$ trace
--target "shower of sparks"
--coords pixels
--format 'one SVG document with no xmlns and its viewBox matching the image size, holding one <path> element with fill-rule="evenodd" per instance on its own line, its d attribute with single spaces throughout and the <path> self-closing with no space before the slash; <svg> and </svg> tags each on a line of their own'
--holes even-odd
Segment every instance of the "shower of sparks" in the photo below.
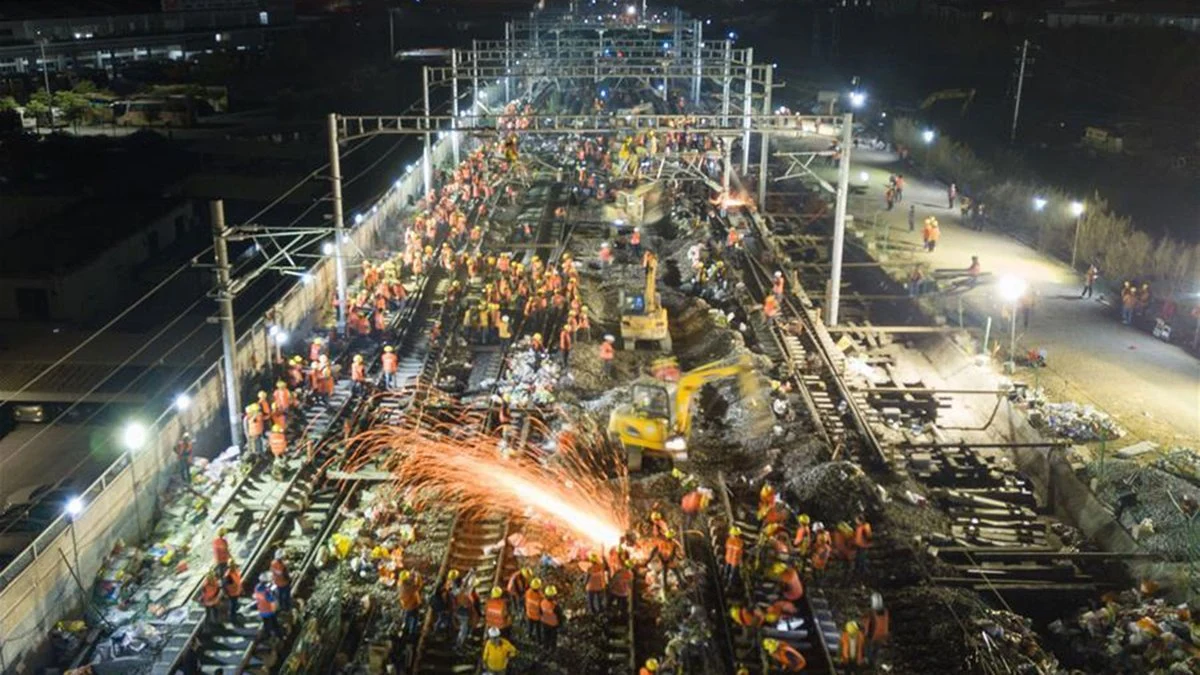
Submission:
<svg viewBox="0 0 1200 675">
<path fill-rule="evenodd" d="M 751 203 L 743 197 L 733 195 L 728 193 L 722 192 L 713 199 L 710 200 L 710 204 L 725 209 L 745 206 Z"/>
<path fill-rule="evenodd" d="M 443 400 L 437 407 L 427 408 L 417 417 L 409 417 L 392 426 L 376 427 L 350 440 L 356 463 L 372 461 L 395 476 L 397 486 L 413 493 L 438 494 L 438 501 L 467 511 L 488 512 L 502 511 L 527 517 L 551 531 L 569 534 L 582 542 L 605 547 L 616 545 L 629 527 L 628 488 L 621 463 L 606 453 L 604 447 L 581 439 L 601 438 L 599 429 L 550 430 L 534 419 L 525 428 L 520 421 L 507 428 L 485 432 L 494 419 L 488 411 L 469 410 Z M 605 472 L 617 467 L 619 478 L 609 479 Z M 547 443 L 554 446 L 554 452 L 546 452 Z"/>
</svg>

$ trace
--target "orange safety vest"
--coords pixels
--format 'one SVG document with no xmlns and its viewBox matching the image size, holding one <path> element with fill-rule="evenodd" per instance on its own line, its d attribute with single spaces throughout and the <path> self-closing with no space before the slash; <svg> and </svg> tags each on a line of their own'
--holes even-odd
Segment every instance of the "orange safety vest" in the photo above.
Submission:
<svg viewBox="0 0 1200 675">
<path fill-rule="evenodd" d="M 381 358 L 381 361 L 384 372 L 391 374 L 397 372 L 398 368 L 398 356 L 393 352 L 391 353 L 384 353 Z"/>
<path fill-rule="evenodd" d="M 565 351 L 570 350 L 572 345 L 571 334 L 569 330 L 564 329 L 560 331 L 559 340 L 559 344 L 560 350 Z"/>
<path fill-rule="evenodd" d="M 274 408 L 281 411 L 285 411 L 291 407 L 292 403 L 292 398 L 290 390 L 283 388 L 278 388 L 273 391 Z"/>
<path fill-rule="evenodd" d="M 725 563 L 731 566 L 740 566 L 742 559 L 744 546 L 742 539 L 738 536 L 732 535 L 726 538 L 725 547 L 725 556 L 724 554 Z"/>
<path fill-rule="evenodd" d="M 599 358 L 604 361 L 610 361 L 614 359 L 615 353 L 612 343 L 606 341 L 599 344 Z"/>
<path fill-rule="evenodd" d="M 214 579 L 210 581 L 206 581 L 201 590 L 201 594 L 200 601 L 203 606 L 208 607 L 213 607 L 217 606 L 220 600 L 220 596 L 221 588 L 217 581 Z"/>
<path fill-rule="evenodd" d="M 793 541 L 793 545 L 801 555 L 807 554 L 811 543 L 811 527 L 807 525 L 802 525 L 797 528 L 795 536 Z"/>
<path fill-rule="evenodd" d="M 226 571 L 223 588 L 227 596 L 234 598 L 240 597 L 242 593 L 243 580 L 241 574 L 235 568 L 231 568 Z"/>
<path fill-rule="evenodd" d="M 800 652 L 786 643 L 780 642 L 778 647 L 772 656 L 785 672 L 800 672 L 804 670 L 807 664 L 806 660 Z"/>
<path fill-rule="evenodd" d="M 853 663 L 861 666 L 865 660 L 865 644 L 866 640 L 861 632 L 857 633 L 852 636 L 847 632 L 843 631 L 840 638 L 840 658 L 842 664 L 848 664 Z"/>
<path fill-rule="evenodd" d="M 281 457 L 287 452 L 287 441 L 284 433 L 272 431 L 269 435 L 268 440 L 270 450 L 275 457 Z"/>
<path fill-rule="evenodd" d="M 830 541 L 823 531 L 816 539 L 810 560 L 815 570 L 824 570 L 831 555 L 832 547 Z"/>
<path fill-rule="evenodd" d="M 290 574 L 284 562 L 280 560 L 273 560 L 270 566 L 270 570 L 272 574 L 272 580 L 275 586 L 281 588 L 286 587 L 290 585 Z"/>
<path fill-rule="evenodd" d="M 700 513 L 702 502 L 702 496 L 699 491 L 694 490 L 685 494 L 681 501 L 681 509 L 686 514 L 694 516 Z"/>
<path fill-rule="evenodd" d="M 556 602 L 548 598 L 543 598 L 540 603 L 540 620 L 543 625 L 555 628 L 559 626 L 559 618 L 557 612 L 557 607 Z"/>
<path fill-rule="evenodd" d="M 783 588 L 783 597 L 790 601 L 798 601 L 804 596 L 804 586 L 796 569 L 789 567 L 780 578 L 780 583 Z"/>
<path fill-rule="evenodd" d="M 410 611 L 415 609 L 420 606 L 421 602 L 420 594 L 421 588 L 419 584 L 411 581 L 400 584 L 399 591 L 399 597 L 401 608 L 406 611 Z"/>
<path fill-rule="evenodd" d="M 630 237 L 630 244 L 634 246 L 640 245 L 641 237 L 640 232 L 635 230 Z"/>
<path fill-rule="evenodd" d="M 259 437 L 263 434 L 264 426 L 264 417 L 261 413 L 257 414 L 251 414 L 247 413 L 245 417 L 247 424 L 247 434 L 252 437 Z"/>
<path fill-rule="evenodd" d="M 526 617 L 532 622 L 539 622 L 541 619 L 541 604 L 543 596 L 540 591 L 530 588 L 524 593 L 524 601 Z"/>
<path fill-rule="evenodd" d="M 881 642 L 886 641 L 890 634 L 890 614 L 885 608 L 882 612 L 876 613 L 872 611 L 867 614 L 861 622 L 863 635 L 864 633 L 870 641 Z"/>
<path fill-rule="evenodd" d="M 630 596 L 633 575 L 631 570 L 627 569 L 622 569 L 615 573 L 611 580 L 609 590 L 612 595 L 619 598 L 626 598 Z"/>
<path fill-rule="evenodd" d="M 485 622 L 488 627 L 493 627 L 503 629 L 508 627 L 509 623 L 509 618 L 508 605 L 504 598 L 490 598 L 485 605 Z"/>
<path fill-rule="evenodd" d="M 262 616 L 271 616 L 275 614 L 276 610 L 276 604 L 268 591 L 262 590 L 255 590 L 254 597 L 258 613 Z"/>
<path fill-rule="evenodd" d="M 763 305 L 763 309 L 764 315 L 768 318 L 772 318 L 777 315 L 779 310 L 778 303 L 773 295 L 770 295 L 765 298 Z"/>
<path fill-rule="evenodd" d="M 213 541 L 213 546 L 214 560 L 219 564 L 227 563 L 231 559 L 227 540 L 221 536 L 216 536 Z"/>
<path fill-rule="evenodd" d="M 366 375 L 365 364 L 360 362 L 352 363 L 351 376 L 352 381 L 357 382 L 364 382 L 366 379 Z"/>
<path fill-rule="evenodd" d="M 741 606 L 733 617 L 734 621 L 740 626 L 753 628 L 760 626 L 763 622 L 763 617 L 761 613 L 750 610 Z"/>
<path fill-rule="evenodd" d="M 870 547 L 872 539 L 872 530 L 869 523 L 863 522 L 856 526 L 854 534 L 854 544 L 857 548 L 864 549 Z"/>
<path fill-rule="evenodd" d="M 604 565 L 599 562 L 593 562 L 587 572 L 587 577 L 585 586 L 585 590 L 589 592 L 601 592 L 605 589 L 606 583 L 606 571 Z"/>
</svg>

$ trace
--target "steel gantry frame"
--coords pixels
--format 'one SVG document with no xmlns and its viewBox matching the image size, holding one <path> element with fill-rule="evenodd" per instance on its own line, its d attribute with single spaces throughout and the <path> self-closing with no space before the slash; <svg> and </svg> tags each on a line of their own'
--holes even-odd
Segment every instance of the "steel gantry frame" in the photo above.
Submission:
<svg viewBox="0 0 1200 675">
<path fill-rule="evenodd" d="M 703 39 L 703 24 L 675 10 L 670 21 L 648 20 L 645 6 L 637 20 L 625 20 L 615 15 L 531 14 L 528 20 L 506 21 L 504 41 L 474 41 L 470 50 L 450 50 L 449 64 L 423 67 L 423 115 L 331 115 L 331 163 L 337 167 L 338 143 L 379 134 L 419 135 L 424 137 L 422 172 L 426 193 L 433 189 L 432 139 L 450 134 L 454 163 L 460 162 L 459 134 L 469 133 L 477 136 L 577 134 L 604 135 L 686 131 L 717 136 L 724 166 L 721 189 L 728 194 L 733 144 L 741 139 L 741 173 L 749 176 L 752 134 L 760 136 L 756 200 L 765 204 L 771 137 L 823 137 L 840 143 L 840 151 L 827 322 L 837 324 L 853 116 L 777 115 L 772 111 L 773 66 L 755 63 L 753 48 L 734 48 L 728 39 L 707 46 Z M 528 97 L 541 86 L 633 79 L 652 92 L 658 79 L 663 99 L 669 101 L 672 81 L 689 80 L 694 111 L 683 114 L 614 113 L 562 114 L 551 111 L 535 113 L 519 128 L 509 128 L 486 103 L 486 88 L 494 83 L 503 88 L 505 103 L 513 101 L 513 84 Z M 653 174 L 662 177 L 669 161 L 675 163 L 669 176 L 709 181 L 696 159 L 665 155 Z M 706 111 L 701 104 L 705 82 L 717 90 L 716 111 Z M 431 89 L 450 86 L 448 112 L 444 103 L 436 112 Z M 340 205 L 335 198 L 335 223 L 340 219 Z M 465 112 L 459 106 L 465 97 L 470 103 Z M 740 97 L 735 92 L 735 84 L 741 84 Z"/>
</svg>

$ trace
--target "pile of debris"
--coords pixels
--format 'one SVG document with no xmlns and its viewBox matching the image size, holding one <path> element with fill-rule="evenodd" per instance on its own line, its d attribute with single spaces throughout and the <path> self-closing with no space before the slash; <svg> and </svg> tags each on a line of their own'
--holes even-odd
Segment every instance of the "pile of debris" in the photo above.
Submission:
<svg viewBox="0 0 1200 675">
<path fill-rule="evenodd" d="M 515 346 L 508 356 L 508 367 L 498 383 L 491 380 L 481 382 L 481 388 L 487 389 L 496 386 L 500 395 L 507 396 L 510 405 L 517 408 L 547 405 L 554 403 L 556 399 L 555 391 L 564 375 L 561 360 L 555 355 L 540 354 L 531 348 L 529 339 L 525 338 Z"/>
<path fill-rule="evenodd" d="M 1175 447 L 1158 458 L 1153 466 L 1168 473 L 1200 486 L 1200 454 L 1196 449 L 1183 447 Z"/>
<path fill-rule="evenodd" d="M 1040 390 L 1026 394 L 1030 421 L 1035 428 L 1047 431 L 1056 436 L 1069 439 L 1075 442 L 1088 442 L 1102 440 L 1110 441 L 1124 436 L 1126 432 L 1111 416 L 1088 405 L 1083 405 L 1073 402 L 1054 403 L 1046 401 Z"/>
<path fill-rule="evenodd" d="M 1129 590 L 1119 594 L 1106 596 L 1104 607 L 1082 612 L 1069 622 L 1055 621 L 1049 628 L 1064 644 L 1072 659 L 1080 661 L 1071 665 L 1086 668 L 1089 672 L 1120 673 L 1200 673 L 1200 635 L 1197 631 L 1196 618 L 1186 605 L 1173 606 L 1138 590 Z"/>
<path fill-rule="evenodd" d="M 1185 513 L 1188 502 L 1200 504 L 1200 488 L 1188 481 L 1150 466 L 1143 466 L 1134 461 L 1111 458 L 1103 461 L 1095 461 L 1087 465 L 1086 470 L 1094 481 L 1096 496 L 1104 502 L 1112 505 L 1120 522 L 1131 530 L 1140 544 L 1151 552 L 1180 552 L 1187 547 L 1186 533 L 1189 517 Z"/>
<path fill-rule="evenodd" d="M 874 482 L 868 478 L 856 463 L 842 461 L 835 461 L 808 467 L 798 464 L 787 464 L 781 468 L 783 492 L 803 511 L 807 511 L 814 521 L 824 521 L 828 526 L 840 522 L 852 522 L 856 516 L 873 509 L 879 498 L 879 492 Z"/>
</svg>

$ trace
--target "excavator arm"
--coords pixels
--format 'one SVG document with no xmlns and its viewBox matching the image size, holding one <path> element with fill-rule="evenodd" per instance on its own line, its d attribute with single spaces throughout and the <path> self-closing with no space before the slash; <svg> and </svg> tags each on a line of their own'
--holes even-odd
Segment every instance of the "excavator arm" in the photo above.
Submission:
<svg viewBox="0 0 1200 675">
<path fill-rule="evenodd" d="M 648 257 L 645 273 L 645 279 L 644 300 L 647 315 L 657 311 L 659 307 L 658 298 L 656 292 L 656 282 L 657 260 L 656 256 L 652 255 Z"/>
<path fill-rule="evenodd" d="M 920 105 L 920 110 L 926 110 L 937 102 L 942 100 L 963 99 L 963 103 L 960 111 L 962 116 L 965 116 L 966 112 L 976 93 L 976 89 L 952 89 L 936 91 L 929 95 Z"/>
<path fill-rule="evenodd" d="M 752 357 L 747 353 L 698 367 L 682 375 L 677 385 L 674 404 L 675 434 L 686 439 L 690 431 L 691 421 L 691 400 L 695 393 L 707 383 L 735 376 L 739 379 L 739 387 L 743 398 L 750 400 L 756 395 L 758 388 L 758 380 L 753 365 Z"/>
</svg>

